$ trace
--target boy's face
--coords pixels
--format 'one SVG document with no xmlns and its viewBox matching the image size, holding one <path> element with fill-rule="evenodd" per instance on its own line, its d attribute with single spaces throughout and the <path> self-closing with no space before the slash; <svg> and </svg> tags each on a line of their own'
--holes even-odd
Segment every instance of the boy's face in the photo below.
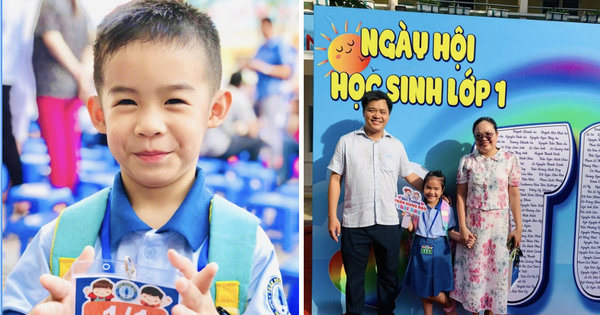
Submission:
<svg viewBox="0 0 600 315">
<path fill-rule="evenodd" d="M 206 129 L 219 126 L 227 114 L 231 100 L 231 93 L 224 91 L 212 92 L 204 74 L 207 69 L 205 65 L 206 56 L 203 48 L 196 44 L 189 44 L 185 47 L 154 42 L 134 42 L 126 45 L 109 58 L 105 65 L 104 82 L 101 91 L 101 98 L 93 97 L 88 100 L 87 107 L 95 127 L 101 132 L 107 134 L 108 144 L 113 155 L 121 167 L 123 180 L 127 184 L 133 182 L 146 188 L 159 188 L 168 186 L 182 180 L 193 180 L 200 148 Z"/>
<path fill-rule="evenodd" d="M 149 295 L 151 294 L 142 293 L 140 298 L 144 301 L 149 305 L 158 305 L 161 303 L 161 299 L 157 296 Z"/>
</svg>

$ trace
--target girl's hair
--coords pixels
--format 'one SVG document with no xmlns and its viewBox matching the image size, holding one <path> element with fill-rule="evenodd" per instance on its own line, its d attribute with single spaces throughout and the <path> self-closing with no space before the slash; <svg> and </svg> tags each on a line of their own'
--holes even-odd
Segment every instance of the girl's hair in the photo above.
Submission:
<svg viewBox="0 0 600 315">
<path fill-rule="evenodd" d="M 424 190 L 426 184 L 430 178 L 434 177 L 440 179 L 442 185 L 442 189 L 445 190 L 445 183 L 446 179 L 444 175 L 441 170 L 434 170 L 436 171 L 431 171 L 427 173 L 423 181 L 423 187 L 422 189 Z"/>
<path fill-rule="evenodd" d="M 473 125 L 472 131 L 474 134 L 476 126 L 483 121 L 484 121 L 488 122 L 492 124 L 495 131 L 497 131 L 497 125 L 494 119 L 490 117 L 481 117 L 475 121 Z"/>
</svg>

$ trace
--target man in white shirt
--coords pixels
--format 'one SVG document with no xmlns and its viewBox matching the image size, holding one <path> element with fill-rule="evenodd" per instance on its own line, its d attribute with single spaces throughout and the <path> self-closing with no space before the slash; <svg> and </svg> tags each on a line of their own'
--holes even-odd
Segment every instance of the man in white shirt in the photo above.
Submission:
<svg viewBox="0 0 600 315">
<path fill-rule="evenodd" d="M 400 175 L 415 188 L 422 189 L 422 179 L 413 172 L 402 143 L 384 130 L 392 111 L 392 102 L 383 91 L 369 91 L 361 99 L 365 124 L 361 129 L 348 133 L 340 138 L 328 169 L 332 171 L 329 185 L 328 200 L 329 234 L 337 242 L 341 231 L 341 247 L 343 263 L 347 277 L 346 288 L 346 315 L 362 314 L 365 299 L 364 280 L 370 249 L 373 245 L 376 259 L 378 279 L 377 286 L 379 307 L 378 314 L 393 314 L 398 290 L 398 269 L 401 232 L 399 214 L 394 205 L 394 199 L 397 195 L 397 180 Z M 343 217 L 341 226 L 337 216 L 337 206 L 341 190 L 342 179 L 345 179 L 345 195 Z"/>
</svg>

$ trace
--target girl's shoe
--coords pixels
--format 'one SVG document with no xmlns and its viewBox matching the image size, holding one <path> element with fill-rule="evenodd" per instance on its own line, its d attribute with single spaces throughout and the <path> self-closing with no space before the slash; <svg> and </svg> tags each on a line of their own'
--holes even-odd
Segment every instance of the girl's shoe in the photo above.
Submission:
<svg viewBox="0 0 600 315">
<path fill-rule="evenodd" d="M 444 308 L 445 315 L 446 314 L 453 315 L 457 315 L 456 310 L 456 301 L 452 299 L 451 298 L 452 303 L 451 307 L 447 308 Z"/>
</svg>

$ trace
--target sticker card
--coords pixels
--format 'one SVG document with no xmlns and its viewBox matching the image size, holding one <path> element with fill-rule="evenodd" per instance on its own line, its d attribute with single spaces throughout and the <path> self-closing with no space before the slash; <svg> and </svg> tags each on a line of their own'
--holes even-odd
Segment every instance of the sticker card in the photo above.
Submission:
<svg viewBox="0 0 600 315">
<path fill-rule="evenodd" d="M 414 215 L 420 216 L 422 212 L 427 209 L 425 204 L 422 200 L 422 197 L 420 192 L 411 188 L 412 187 L 404 186 L 403 189 L 403 194 L 399 195 L 394 198 L 395 205 L 397 210 L 405 212 L 409 214 Z"/>
</svg>

